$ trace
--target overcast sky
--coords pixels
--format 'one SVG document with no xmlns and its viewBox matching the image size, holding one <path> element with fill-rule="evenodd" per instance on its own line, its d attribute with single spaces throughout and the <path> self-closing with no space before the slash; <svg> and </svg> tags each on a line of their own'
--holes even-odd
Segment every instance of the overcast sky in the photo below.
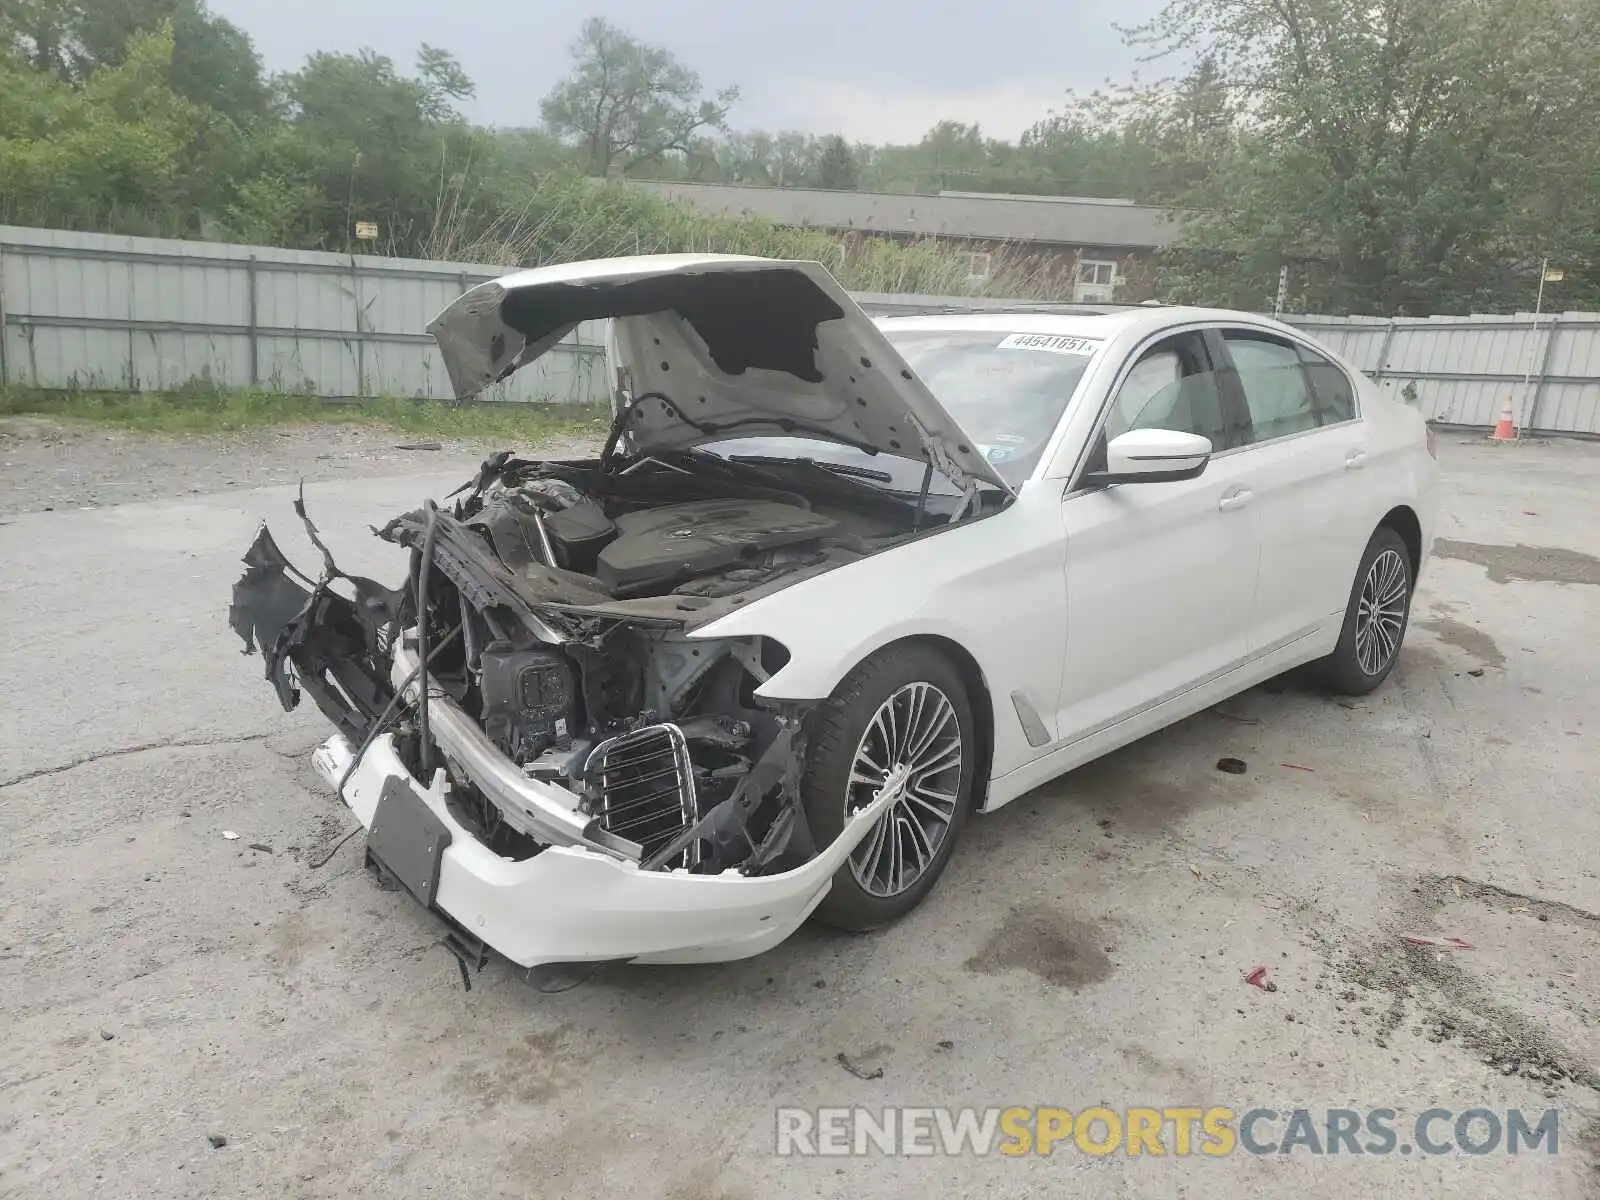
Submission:
<svg viewBox="0 0 1600 1200">
<path fill-rule="evenodd" d="M 511 0 L 210 0 L 210 7 L 248 31 L 271 70 L 292 69 L 315 49 L 351 52 L 368 45 L 409 71 L 422 41 L 454 52 L 479 88 L 467 115 L 483 124 L 512 125 L 536 123 L 539 101 L 565 70 L 569 47 L 587 15 L 601 15 L 643 40 L 667 47 L 698 72 L 709 89 L 737 83 L 743 96 L 729 119 L 736 128 L 798 129 L 875 142 L 914 142 L 940 118 L 977 121 L 990 135 L 1013 138 L 1059 103 L 1068 88 L 1092 89 L 1111 77 L 1125 80 L 1137 65 L 1112 26 L 1146 20 L 1162 0 L 994 0 L 939 9 L 906 0 L 809 0 L 738 5 L 710 0 L 613 0 L 602 9 Z"/>
</svg>

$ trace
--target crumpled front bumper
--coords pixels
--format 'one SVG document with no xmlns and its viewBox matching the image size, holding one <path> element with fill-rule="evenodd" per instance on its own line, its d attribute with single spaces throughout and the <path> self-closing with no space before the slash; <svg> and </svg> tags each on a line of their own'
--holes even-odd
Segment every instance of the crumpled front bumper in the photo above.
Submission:
<svg viewBox="0 0 1600 1200">
<path fill-rule="evenodd" d="M 748 877 L 731 870 L 717 875 L 641 870 L 638 865 L 578 846 L 550 846 L 526 861 L 498 857 L 453 818 L 444 800 L 448 784 L 441 769 L 427 786 L 413 778 L 397 754 L 391 736 L 376 739 L 345 784 L 341 798 L 370 834 L 384 788 L 406 787 L 451 835 L 441 855 L 430 907 L 437 908 L 468 933 L 522 967 L 559 963 L 629 960 L 645 963 L 684 963 L 725 961 L 754 956 L 780 943 L 798 928 L 826 895 L 832 877 L 894 797 L 888 788 L 854 816 L 839 837 L 802 867 L 775 875 Z M 337 788 L 353 759 L 353 747 L 343 735 L 334 735 L 314 752 L 313 764 L 331 788 Z"/>
</svg>

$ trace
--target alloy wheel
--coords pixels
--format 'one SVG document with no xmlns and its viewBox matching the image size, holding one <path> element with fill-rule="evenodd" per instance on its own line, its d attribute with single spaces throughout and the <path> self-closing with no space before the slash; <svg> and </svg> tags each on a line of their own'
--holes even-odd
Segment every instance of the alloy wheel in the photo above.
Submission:
<svg viewBox="0 0 1600 1200">
<path fill-rule="evenodd" d="M 1400 553 L 1393 549 L 1385 549 L 1373 560 L 1363 581 L 1356 613 L 1355 642 L 1357 662 L 1362 672 L 1369 677 L 1377 676 L 1389 665 L 1398 650 L 1404 626 L 1408 591 L 1407 567 Z"/>
<path fill-rule="evenodd" d="M 891 789 L 895 796 L 873 828 L 851 854 L 850 865 L 857 883 L 870 895 L 886 899 L 903 893 L 927 872 L 947 837 L 956 813 L 964 761 L 964 746 L 960 724 L 953 704 L 943 691 L 929 683 L 915 682 L 901 687 L 886 699 L 869 722 L 854 754 L 844 803 L 847 815 L 866 807 L 882 790 Z"/>
</svg>

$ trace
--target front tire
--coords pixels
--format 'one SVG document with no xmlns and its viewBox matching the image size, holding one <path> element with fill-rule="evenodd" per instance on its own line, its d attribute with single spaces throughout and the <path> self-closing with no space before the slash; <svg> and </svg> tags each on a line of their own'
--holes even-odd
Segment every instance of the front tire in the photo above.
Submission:
<svg viewBox="0 0 1600 1200">
<path fill-rule="evenodd" d="M 1329 690 L 1343 695 L 1364 695 L 1376 689 L 1392 671 L 1408 626 L 1414 567 L 1404 541 L 1394 529 L 1380 525 L 1368 543 L 1356 575 L 1339 641 L 1333 653 L 1318 663 L 1320 679 Z"/>
<path fill-rule="evenodd" d="M 819 847 L 838 838 L 851 814 L 866 806 L 883 785 L 899 788 L 900 794 L 835 874 L 830 890 L 815 912 L 821 921 L 847 931 L 864 931 L 887 925 L 908 913 L 932 890 L 950 857 L 970 809 L 978 757 L 977 731 L 963 679 L 948 659 L 926 643 L 911 642 L 890 647 L 855 668 L 816 713 L 810 728 L 802 793 L 807 816 Z"/>
</svg>

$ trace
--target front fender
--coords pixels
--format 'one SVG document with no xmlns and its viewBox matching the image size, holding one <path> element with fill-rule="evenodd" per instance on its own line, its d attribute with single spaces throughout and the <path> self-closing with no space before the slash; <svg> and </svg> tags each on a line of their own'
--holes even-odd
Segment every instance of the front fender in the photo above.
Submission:
<svg viewBox="0 0 1600 1200">
<path fill-rule="evenodd" d="M 815 621 L 808 612 L 786 614 L 767 614 L 767 619 L 750 621 L 750 632 L 780 642 L 791 655 L 785 665 L 754 690 L 761 699 L 792 701 L 817 701 L 828 697 L 856 665 L 890 644 L 916 637 L 941 637 L 967 648 L 964 630 L 952 622 L 923 613 L 909 619 L 896 619 L 870 629 L 853 622 L 845 628 Z M 718 636 L 733 636 L 722 633 L 724 622 L 717 622 Z M 690 637 L 713 636 L 708 633 L 694 633 Z"/>
<path fill-rule="evenodd" d="M 755 691 L 762 699 L 815 701 L 829 696 L 852 668 L 873 653 L 897 641 L 920 636 L 942 637 L 962 647 L 976 662 L 994 703 L 994 773 L 1004 773 L 1035 757 L 1009 697 L 1021 690 L 1052 736 L 1065 643 L 1065 546 L 1061 531 L 1059 498 L 1049 489 L 1026 489 L 1010 507 L 996 515 L 923 538 L 809 579 L 765 597 L 690 634 L 697 639 L 764 636 L 783 644 L 789 661 Z"/>
</svg>

